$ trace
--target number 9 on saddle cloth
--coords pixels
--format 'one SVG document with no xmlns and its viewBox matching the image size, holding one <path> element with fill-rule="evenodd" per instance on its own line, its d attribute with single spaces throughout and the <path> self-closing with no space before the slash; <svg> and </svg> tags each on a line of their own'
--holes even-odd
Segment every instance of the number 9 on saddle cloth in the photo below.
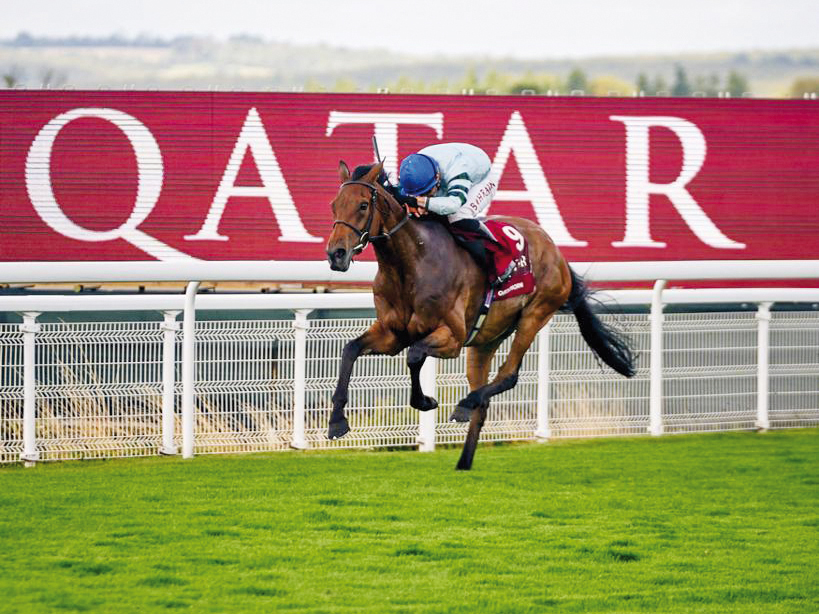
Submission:
<svg viewBox="0 0 819 614">
<path fill-rule="evenodd" d="M 495 289 L 495 299 L 502 299 L 529 293 L 534 289 L 534 280 L 532 275 L 528 253 L 528 246 L 523 235 L 511 224 L 497 220 L 462 219 L 448 225 L 457 243 L 467 250 L 482 270 L 487 271 L 490 285 Z"/>
</svg>

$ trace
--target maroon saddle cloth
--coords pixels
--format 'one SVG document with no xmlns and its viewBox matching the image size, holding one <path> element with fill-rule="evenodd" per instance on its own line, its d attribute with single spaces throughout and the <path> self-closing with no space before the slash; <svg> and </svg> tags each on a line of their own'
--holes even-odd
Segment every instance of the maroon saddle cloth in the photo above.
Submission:
<svg viewBox="0 0 819 614">
<path fill-rule="evenodd" d="M 497 220 L 488 220 L 484 222 L 498 242 L 496 243 L 488 239 L 483 233 L 460 230 L 452 227 L 452 231 L 468 240 L 482 240 L 488 255 L 492 256 L 491 268 L 488 272 L 489 280 L 491 284 L 512 265 L 512 274 L 501 286 L 494 289 L 494 300 L 501 300 L 529 293 L 533 291 L 535 287 L 534 277 L 531 268 L 529 257 L 528 243 L 523 235 L 513 225 Z"/>
</svg>

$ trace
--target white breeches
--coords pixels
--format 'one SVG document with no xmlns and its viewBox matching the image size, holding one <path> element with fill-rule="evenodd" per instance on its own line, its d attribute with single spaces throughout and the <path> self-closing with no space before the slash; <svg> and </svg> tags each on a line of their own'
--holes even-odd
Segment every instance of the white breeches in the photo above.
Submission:
<svg viewBox="0 0 819 614">
<path fill-rule="evenodd" d="M 494 176 L 490 173 L 484 180 L 472 186 L 467 195 L 466 202 L 455 212 L 446 217 L 450 223 L 465 219 L 473 219 L 479 217 L 483 211 L 487 208 L 497 192 L 497 182 Z"/>
</svg>

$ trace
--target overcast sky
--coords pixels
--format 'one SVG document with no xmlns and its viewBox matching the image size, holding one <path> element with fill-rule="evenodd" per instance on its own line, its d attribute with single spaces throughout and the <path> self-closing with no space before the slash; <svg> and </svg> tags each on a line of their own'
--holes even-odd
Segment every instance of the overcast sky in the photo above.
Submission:
<svg viewBox="0 0 819 614">
<path fill-rule="evenodd" d="M 261 36 L 267 40 L 298 43 L 322 43 L 350 48 L 386 48 L 400 53 L 511 56 L 521 58 L 549 58 L 646 53 L 787 49 L 819 46 L 819 0 L 403 0 L 290 0 L 281 3 L 274 0 L 142 0 L 127 2 L 120 0 L 0 0 L 3 18 L 0 24 L 0 38 L 11 38 L 21 31 L 40 36 L 88 35 L 101 36 L 116 34 L 131 36 L 142 34 L 165 37 L 190 34 L 223 38 L 242 33 Z"/>
</svg>

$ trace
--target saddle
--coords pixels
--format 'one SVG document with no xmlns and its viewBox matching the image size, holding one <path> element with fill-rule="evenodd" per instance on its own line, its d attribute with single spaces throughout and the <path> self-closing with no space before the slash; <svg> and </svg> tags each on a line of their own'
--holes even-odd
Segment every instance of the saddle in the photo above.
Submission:
<svg viewBox="0 0 819 614">
<path fill-rule="evenodd" d="M 528 243 L 523 235 L 513 225 L 497 220 L 487 220 L 485 225 L 495 237 L 498 242 L 492 242 L 484 238 L 487 252 L 492 254 L 495 278 L 490 280 L 494 288 L 494 299 L 501 300 L 530 293 L 535 289 L 535 283 L 529 256 Z"/>
<path fill-rule="evenodd" d="M 487 254 L 491 255 L 491 267 L 488 274 L 490 285 L 464 346 L 470 346 L 479 332 L 494 300 L 502 300 L 530 293 L 535 289 L 535 282 L 531 267 L 528 251 L 528 244 L 524 236 L 513 225 L 497 220 L 484 221 L 485 226 L 494 237 L 494 242 L 483 231 L 452 228 L 453 232 L 466 241 L 482 241 Z"/>
<path fill-rule="evenodd" d="M 483 222 L 495 240 L 494 241 L 484 232 L 478 229 L 477 219 L 472 228 L 459 227 L 454 225 L 449 228 L 464 243 L 478 241 L 482 243 L 489 260 L 487 264 L 489 281 L 495 300 L 502 300 L 533 292 L 535 285 L 528 253 L 528 244 L 523 235 L 511 224 L 497 220 L 487 220 Z"/>
</svg>

